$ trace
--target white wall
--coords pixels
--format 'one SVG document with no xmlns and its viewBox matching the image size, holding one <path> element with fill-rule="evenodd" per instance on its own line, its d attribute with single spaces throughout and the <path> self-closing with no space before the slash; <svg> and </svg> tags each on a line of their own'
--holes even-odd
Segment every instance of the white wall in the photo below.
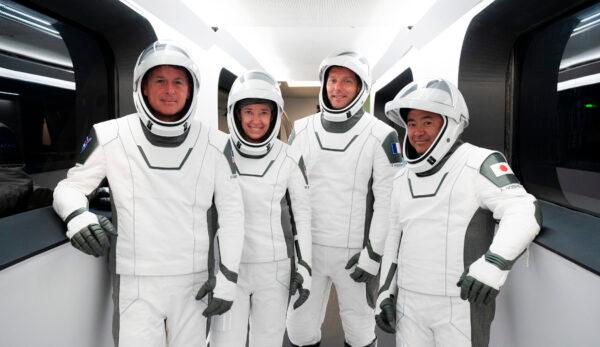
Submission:
<svg viewBox="0 0 600 347">
<path fill-rule="evenodd" d="M 490 346 L 497 347 L 509 346 L 514 347 L 555 347 L 570 346 L 585 347 L 600 346 L 600 277 L 534 243 L 530 249 L 529 260 L 526 254 L 515 263 L 506 283 L 501 289 L 497 302 L 496 315 L 492 325 Z"/>
<path fill-rule="evenodd" d="M 36 346 L 87 347 L 113 346 L 112 333 L 112 300 L 110 296 L 110 276 L 107 270 L 107 257 L 96 258 L 83 254 L 69 244 L 65 244 L 0 271 L 0 344 L 4 347 Z"/>
</svg>

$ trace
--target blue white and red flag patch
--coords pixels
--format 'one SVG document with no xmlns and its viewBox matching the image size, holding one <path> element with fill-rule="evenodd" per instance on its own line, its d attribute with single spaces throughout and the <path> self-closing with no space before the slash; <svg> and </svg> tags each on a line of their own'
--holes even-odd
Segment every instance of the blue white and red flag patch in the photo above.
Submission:
<svg viewBox="0 0 600 347">
<path fill-rule="evenodd" d="M 391 144 L 391 149 L 393 154 L 396 155 L 401 153 L 401 151 L 400 144 L 398 142 L 394 142 L 392 143 Z"/>
</svg>

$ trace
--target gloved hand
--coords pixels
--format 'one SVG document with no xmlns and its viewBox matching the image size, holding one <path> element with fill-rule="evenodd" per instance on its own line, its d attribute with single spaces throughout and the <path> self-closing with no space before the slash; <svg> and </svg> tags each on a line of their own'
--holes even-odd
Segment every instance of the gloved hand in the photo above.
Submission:
<svg viewBox="0 0 600 347">
<path fill-rule="evenodd" d="M 220 315 L 228 311 L 232 307 L 233 301 L 221 299 L 215 296 L 213 292 L 216 286 L 216 277 L 212 277 L 207 280 L 199 290 L 196 296 L 196 300 L 200 300 L 209 294 L 208 299 L 208 304 L 206 308 L 202 314 L 207 318 L 214 315 Z"/>
<path fill-rule="evenodd" d="M 308 298 L 310 294 L 310 290 L 303 288 L 304 279 L 302 275 L 298 271 L 294 271 L 291 277 L 290 284 L 290 296 L 294 295 L 298 290 L 299 298 L 293 303 L 293 308 L 296 309 L 302 305 Z"/>
<path fill-rule="evenodd" d="M 90 208 L 106 211 L 111 211 L 111 203 L 110 188 L 106 186 L 104 187 L 99 187 L 88 197 L 89 203 Z"/>
<path fill-rule="evenodd" d="M 395 301 L 393 296 L 389 296 L 382 300 L 379 306 L 378 312 L 375 317 L 376 323 L 382 330 L 388 333 L 394 334 L 396 331 L 396 320 Z"/>
<path fill-rule="evenodd" d="M 345 269 L 349 269 L 356 265 L 355 270 L 349 275 L 353 280 L 357 282 L 366 282 L 376 276 L 379 269 L 379 262 L 376 262 L 369 258 L 369 254 L 366 248 L 361 251 L 350 258 L 345 267 Z"/>
<path fill-rule="evenodd" d="M 84 253 L 98 257 L 107 254 L 110 246 L 108 234 L 116 235 L 116 231 L 109 219 L 103 216 L 98 216 L 90 212 L 86 211 L 69 220 L 68 225 L 68 230 L 67 235 L 70 239 L 73 246 Z"/>
<path fill-rule="evenodd" d="M 488 253 L 477 260 L 468 268 L 463 273 L 458 281 L 457 286 L 461 287 L 461 293 L 460 295 L 463 300 L 469 300 L 470 303 L 480 305 L 487 305 L 494 302 L 500 288 L 504 283 L 507 277 L 512 262 L 505 260 L 498 256 Z M 502 270 L 499 266 L 504 268 Z"/>
</svg>

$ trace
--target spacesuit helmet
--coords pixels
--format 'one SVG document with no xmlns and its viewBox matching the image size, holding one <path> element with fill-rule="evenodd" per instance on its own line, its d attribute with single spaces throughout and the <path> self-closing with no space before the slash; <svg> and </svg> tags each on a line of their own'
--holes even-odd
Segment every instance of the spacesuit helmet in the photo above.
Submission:
<svg viewBox="0 0 600 347">
<path fill-rule="evenodd" d="M 319 70 L 319 78 L 321 85 L 319 96 L 319 102 L 323 115 L 327 120 L 337 122 L 344 121 L 355 115 L 361 110 L 369 95 L 371 83 L 369 64 L 366 58 L 353 51 L 343 50 L 334 53 L 327 57 L 321 62 Z M 330 69 L 336 66 L 344 67 L 355 73 L 358 77 L 360 83 L 358 92 L 354 99 L 346 106 L 340 109 L 336 109 L 332 107 L 329 101 L 327 93 L 327 80 Z"/>
<path fill-rule="evenodd" d="M 179 136 L 185 133 L 189 130 L 191 118 L 195 112 L 199 88 L 199 72 L 191 57 L 183 48 L 173 41 L 163 41 L 159 40 L 147 47 L 139 56 L 134 69 L 133 90 L 133 97 L 135 106 L 142 123 L 149 131 L 158 136 L 169 137 Z M 143 87 L 146 75 L 151 72 L 154 68 L 165 65 L 183 68 L 188 79 L 189 91 L 188 97 L 182 110 L 178 112 L 178 118 L 174 121 L 162 121 L 157 117 L 156 112 L 150 105 L 146 96 L 144 96 Z"/>
<path fill-rule="evenodd" d="M 468 125 L 469 117 L 467 106 L 463 96 L 455 85 L 444 79 L 433 79 L 421 83 L 413 82 L 404 87 L 393 100 L 385 104 L 385 115 L 395 123 L 407 129 L 407 117 L 410 110 L 415 109 L 436 113 L 442 116 L 443 122 L 441 129 L 429 148 L 423 154 L 418 154 L 408 140 L 408 131 L 406 132 L 403 143 L 403 153 L 408 169 L 418 173 L 427 171 L 434 167 L 448 152 Z"/>
<path fill-rule="evenodd" d="M 227 120 L 231 144 L 241 153 L 250 157 L 260 157 L 266 155 L 272 147 L 280 130 L 281 116 L 283 111 L 284 103 L 278 82 L 271 75 L 263 71 L 255 70 L 250 70 L 241 75 L 235 80 L 229 93 L 227 107 Z M 240 115 L 241 108 L 250 104 L 265 104 L 270 105 L 271 111 L 271 119 L 269 127 L 267 131 L 263 137 L 257 140 L 253 140 L 248 137 L 243 130 Z"/>
</svg>

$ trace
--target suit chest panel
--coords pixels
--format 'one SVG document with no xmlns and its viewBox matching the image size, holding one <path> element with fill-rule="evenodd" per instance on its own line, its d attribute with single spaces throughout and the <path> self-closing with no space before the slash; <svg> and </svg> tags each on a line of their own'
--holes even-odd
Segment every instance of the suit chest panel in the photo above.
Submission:
<svg viewBox="0 0 600 347">
<path fill-rule="evenodd" d="M 111 186 L 115 183 L 119 185 L 120 200 L 125 201 L 133 199 L 140 202 L 146 201 L 156 203 L 169 203 L 175 206 L 210 205 L 209 197 L 212 197 L 213 187 L 214 167 L 206 162 L 211 160 L 207 158 L 208 146 L 208 136 L 200 136 L 197 142 L 185 147 L 185 143 L 176 148 L 169 148 L 157 147 L 145 142 L 137 142 L 127 131 L 120 131 L 120 137 L 106 146 L 107 156 L 108 178 Z"/>
<path fill-rule="evenodd" d="M 258 159 L 241 158 L 237 155 L 235 160 L 244 197 L 244 202 L 253 205 L 260 204 L 271 205 L 271 199 L 279 198 L 278 202 L 285 193 L 287 186 L 287 181 L 290 174 L 290 165 L 286 165 L 285 153 L 277 153 L 279 154 Z"/>
<path fill-rule="evenodd" d="M 315 180 L 323 179 L 337 181 L 353 182 L 355 177 L 363 177 L 368 181 L 371 175 L 373 169 L 374 153 L 373 146 L 376 145 L 370 136 L 370 127 L 363 126 L 362 129 L 352 129 L 346 133 L 328 133 L 322 129 L 313 130 L 309 135 L 309 142 L 311 147 L 310 156 L 307 161 L 307 169 L 309 177 L 309 181 L 312 185 Z M 359 122 L 356 126 L 362 125 Z"/>
</svg>

